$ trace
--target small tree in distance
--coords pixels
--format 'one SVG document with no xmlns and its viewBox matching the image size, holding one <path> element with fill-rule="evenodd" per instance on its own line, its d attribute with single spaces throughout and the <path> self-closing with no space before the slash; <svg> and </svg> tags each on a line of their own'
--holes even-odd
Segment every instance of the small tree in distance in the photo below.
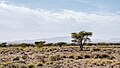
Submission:
<svg viewBox="0 0 120 68">
<path fill-rule="evenodd" d="M 1 44 L 0 43 L 0 47 L 6 47 L 7 43 L 8 42 L 5 42 Z"/>
<path fill-rule="evenodd" d="M 35 45 L 38 47 L 42 47 L 44 45 L 45 41 L 37 41 L 39 42 L 35 42 Z"/>
<path fill-rule="evenodd" d="M 83 50 L 83 46 L 87 41 L 91 41 L 89 37 L 92 36 L 92 32 L 80 31 L 82 32 L 76 33 L 70 33 L 72 34 L 72 38 L 75 39 L 71 41 L 74 42 L 78 42 L 76 43 L 80 46 L 80 50 Z"/>
<path fill-rule="evenodd" d="M 57 42 L 56 44 L 60 46 L 61 48 L 62 46 L 68 44 L 65 42 Z"/>
</svg>

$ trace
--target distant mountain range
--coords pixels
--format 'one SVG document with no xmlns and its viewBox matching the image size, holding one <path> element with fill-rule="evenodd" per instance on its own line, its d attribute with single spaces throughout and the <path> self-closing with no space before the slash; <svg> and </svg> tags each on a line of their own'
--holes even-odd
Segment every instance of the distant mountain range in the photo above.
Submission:
<svg viewBox="0 0 120 68">
<path fill-rule="evenodd" d="M 70 43 L 71 41 L 71 37 L 69 36 L 62 36 L 64 37 L 60 37 L 46 38 L 40 39 L 26 40 L 18 40 L 12 41 L 8 41 L 8 44 L 14 44 L 27 43 L 34 44 L 35 41 L 46 41 L 46 43 L 52 43 L 61 42 L 65 42 Z M 113 38 L 108 40 L 98 39 L 92 39 L 92 42 L 96 43 L 100 42 L 113 43 L 120 43 L 120 38 Z"/>
<path fill-rule="evenodd" d="M 107 40 L 101 39 L 92 39 L 92 42 L 99 43 L 97 42 L 101 42 L 112 43 L 120 43 L 120 38 L 112 38 Z"/>
<path fill-rule="evenodd" d="M 8 44 L 14 44 L 27 43 L 34 44 L 35 41 L 46 41 L 46 43 L 52 43 L 61 42 L 65 42 L 70 43 L 71 41 L 71 37 L 69 36 L 62 36 L 64 37 L 59 37 L 47 38 L 39 39 L 27 40 L 21 40 L 9 41 Z"/>
</svg>

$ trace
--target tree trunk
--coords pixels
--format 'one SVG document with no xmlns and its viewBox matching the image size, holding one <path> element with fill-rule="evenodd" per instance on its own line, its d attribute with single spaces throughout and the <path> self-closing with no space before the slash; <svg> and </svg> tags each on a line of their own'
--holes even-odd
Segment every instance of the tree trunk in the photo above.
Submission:
<svg viewBox="0 0 120 68">
<path fill-rule="evenodd" d="M 79 41 L 80 50 L 83 51 L 83 47 L 82 40 Z"/>
<path fill-rule="evenodd" d="M 83 45 L 80 45 L 80 50 L 83 51 Z"/>
</svg>

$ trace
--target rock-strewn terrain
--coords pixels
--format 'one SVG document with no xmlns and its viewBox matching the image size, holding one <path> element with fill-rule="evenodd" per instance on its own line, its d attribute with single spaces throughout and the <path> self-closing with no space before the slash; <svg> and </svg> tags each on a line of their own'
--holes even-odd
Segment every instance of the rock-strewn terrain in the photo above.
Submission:
<svg viewBox="0 0 120 68">
<path fill-rule="evenodd" d="M 86 46 L 84 47 L 84 51 L 80 51 L 78 46 L 64 46 L 60 47 L 56 46 L 46 46 L 38 48 L 39 47 L 24 47 L 26 48 L 18 47 L 1 47 L 0 50 L 0 68 L 120 68 L 120 46 L 118 45 L 114 46 Z"/>
</svg>

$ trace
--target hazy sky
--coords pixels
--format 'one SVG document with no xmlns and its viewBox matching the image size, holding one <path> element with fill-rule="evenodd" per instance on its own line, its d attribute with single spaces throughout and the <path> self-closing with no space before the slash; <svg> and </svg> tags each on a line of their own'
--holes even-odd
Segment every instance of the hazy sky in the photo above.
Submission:
<svg viewBox="0 0 120 68">
<path fill-rule="evenodd" d="M 78 32 L 82 30 L 91 31 L 93 32 L 93 38 L 99 39 L 114 38 L 120 38 L 120 0 L 0 0 L 0 41 L 20 40 L 25 39 L 36 39 L 52 37 L 66 36 L 70 36 L 72 32 Z"/>
</svg>

